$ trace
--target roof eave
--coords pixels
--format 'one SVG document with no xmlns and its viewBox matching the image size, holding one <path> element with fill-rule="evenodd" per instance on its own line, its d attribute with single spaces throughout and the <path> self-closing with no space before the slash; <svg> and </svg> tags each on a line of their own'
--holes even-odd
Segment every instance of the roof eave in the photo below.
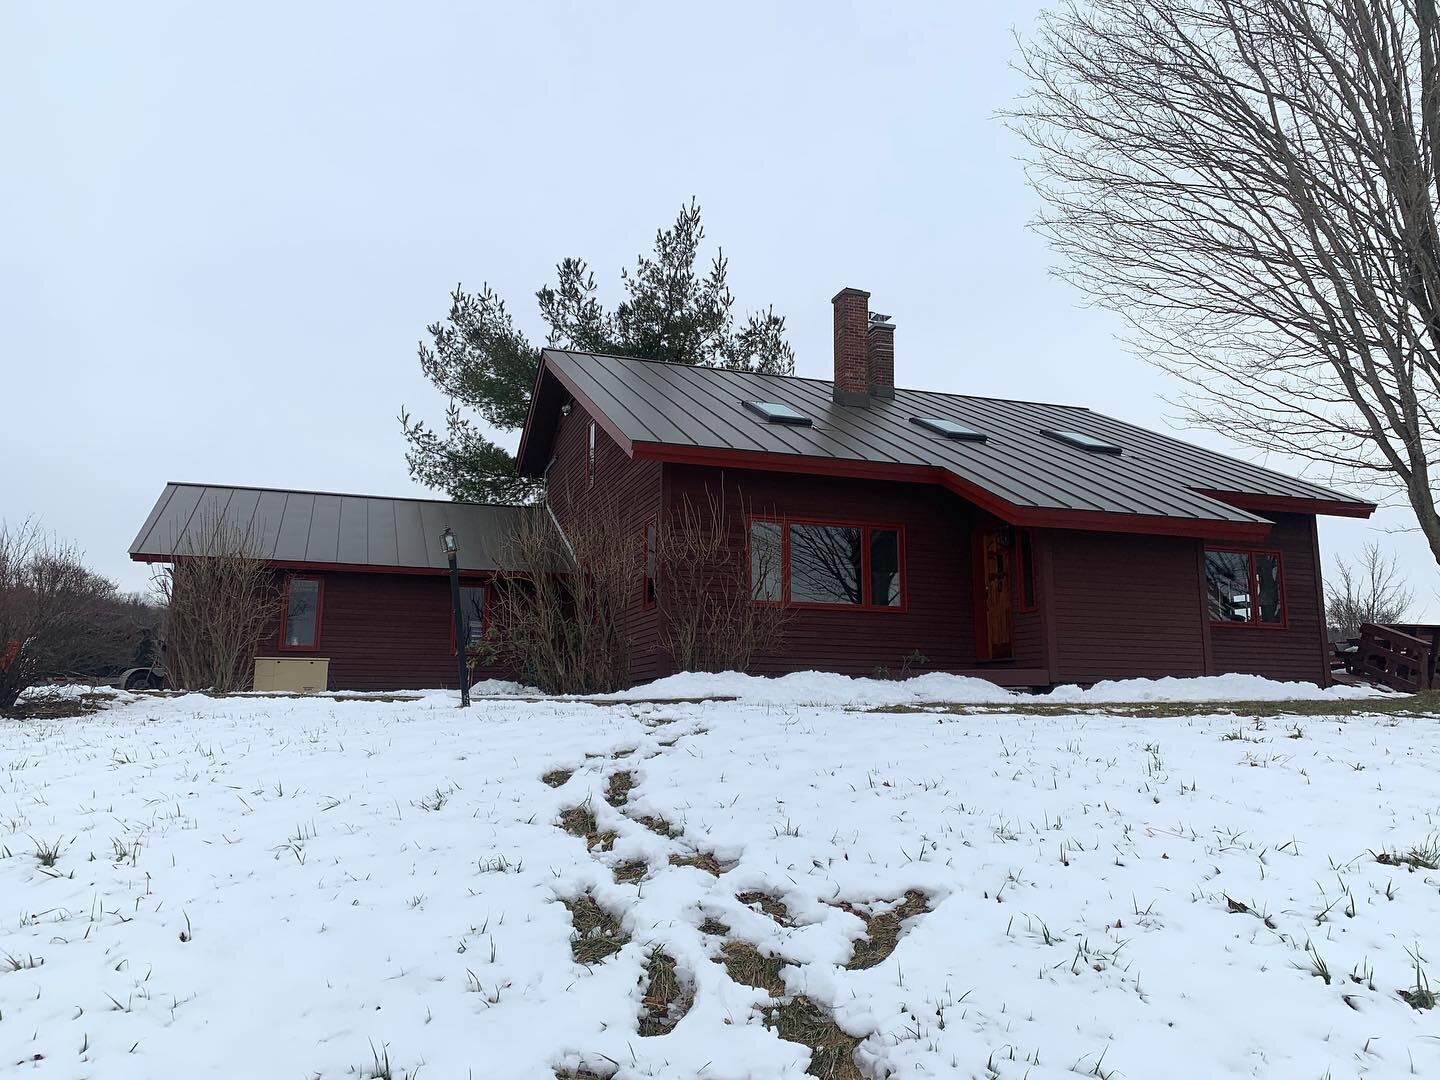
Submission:
<svg viewBox="0 0 1440 1080">
<path fill-rule="evenodd" d="M 733 449 L 636 442 L 632 447 L 634 458 L 688 464 L 939 485 L 1001 519 L 1017 526 L 1178 536 L 1235 541 L 1261 541 L 1269 535 L 1273 523 L 1256 518 L 1242 520 L 1152 515 L 1121 512 L 1018 506 L 938 466 L 896 464 Z"/>
<path fill-rule="evenodd" d="M 1344 517 L 1368 519 L 1377 508 L 1377 504 L 1359 500 L 1314 498 L 1310 499 L 1296 497 L 1196 488 L 1196 493 L 1242 510 L 1258 513 L 1289 513 Z"/>
</svg>

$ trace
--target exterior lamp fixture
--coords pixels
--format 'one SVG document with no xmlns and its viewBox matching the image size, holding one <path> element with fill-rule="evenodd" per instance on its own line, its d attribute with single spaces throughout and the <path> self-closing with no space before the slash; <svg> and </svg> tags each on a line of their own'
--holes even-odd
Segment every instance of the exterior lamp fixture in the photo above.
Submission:
<svg viewBox="0 0 1440 1080">
<path fill-rule="evenodd" d="M 448 563 L 454 623 L 459 684 L 461 697 L 460 707 L 464 708 L 470 705 L 468 660 L 466 654 L 467 638 L 462 610 L 458 566 L 458 542 L 451 528 L 447 524 L 440 537 Z"/>
</svg>

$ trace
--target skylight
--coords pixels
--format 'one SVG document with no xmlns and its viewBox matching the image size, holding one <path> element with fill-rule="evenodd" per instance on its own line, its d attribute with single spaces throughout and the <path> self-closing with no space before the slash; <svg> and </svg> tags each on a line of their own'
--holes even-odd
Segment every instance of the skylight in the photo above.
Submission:
<svg viewBox="0 0 1440 1080">
<path fill-rule="evenodd" d="M 953 440 L 985 442 L 988 436 L 983 433 L 949 420 L 941 418 L 911 416 L 910 422 L 928 430 Z"/>
<path fill-rule="evenodd" d="M 757 401 L 747 401 L 743 404 L 749 409 L 762 417 L 769 422 L 799 426 L 809 426 L 813 423 L 812 419 L 783 404 L 773 402 Z"/>
<path fill-rule="evenodd" d="M 1092 453 L 1119 454 L 1123 451 L 1121 447 L 1087 434 L 1070 430 L 1053 430 L 1045 433 L 1056 439 Z"/>
</svg>

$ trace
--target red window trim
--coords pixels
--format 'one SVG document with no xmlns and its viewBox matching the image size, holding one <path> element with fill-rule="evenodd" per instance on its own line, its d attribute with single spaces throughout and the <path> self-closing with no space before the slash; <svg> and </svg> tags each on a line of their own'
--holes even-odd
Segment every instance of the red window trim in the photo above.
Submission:
<svg viewBox="0 0 1440 1080">
<path fill-rule="evenodd" d="M 1016 612 L 1021 614 L 1032 613 L 1038 610 L 1038 580 L 1035 562 L 1035 543 L 1034 530 L 1026 528 L 1013 529 L 1014 556 L 1012 560 L 1012 595 L 1014 599 Z M 1028 545 L 1029 556 L 1030 595 L 1027 602 L 1024 586 L 1025 581 L 1023 553 Z"/>
<path fill-rule="evenodd" d="M 277 647 L 280 651 L 313 653 L 320 651 L 323 632 L 324 578 L 316 575 L 300 574 L 290 574 L 285 576 L 280 613 L 280 622 Z M 291 584 L 296 580 L 316 582 L 317 588 L 314 643 L 309 645 L 290 645 L 286 643 L 288 620 L 288 607 Z"/>
<path fill-rule="evenodd" d="M 905 527 L 898 523 L 876 522 L 767 514 L 750 514 L 745 518 L 745 552 L 747 579 L 753 568 L 750 540 L 754 523 L 773 524 L 780 526 L 781 546 L 781 599 L 777 601 L 757 600 L 753 598 L 753 582 L 750 583 L 753 603 L 778 605 L 797 610 L 842 611 L 882 614 L 904 614 L 908 609 L 908 582 L 907 549 Z M 860 604 L 830 603 L 808 601 L 800 602 L 790 600 L 791 578 L 790 529 L 792 525 L 815 525 L 854 528 L 861 530 L 861 589 L 865 601 Z M 898 605 L 877 605 L 871 602 L 870 532 L 891 530 L 897 534 L 900 601 Z"/>
<path fill-rule="evenodd" d="M 641 611 L 655 608 L 658 604 L 659 551 L 658 524 L 657 518 L 652 516 L 641 523 L 641 549 L 642 563 L 641 586 Z M 652 530 L 655 544 L 655 566 L 651 567 L 650 554 Z M 650 595 L 652 583 L 654 587 L 654 596 Z"/>
<path fill-rule="evenodd" d="M 1249 566 L 1250 598 L 1252 616 L 1244 621 L 1219 620 L 1209 616 L 1208 578 L 1202 577 L 1201 585 L 1205 600 L 1207 617 L 1212 628 L 1252 629 L 1271 631 L 1288 630 L 1288 617 L 1287 578 L 1283 553 L 1278 549 L 1237 545 L 1207 545 L 1203 549 L 1203 554 L 1226 552 L 1247 555 Z M 1277 622 L 1263 622 L 1259 620 L 1259 602 L 1258 579 L 1255 558 L 1258 554 L 1275 556 L 1278 576 L 1278 593 L 1281 619 Z"/>
<path fill-rule="evenodd" d="M 490 592 L 492 582 L 488 579 L 473 579 L 467 580 L 462 578 L 459 586 L 463 589 L 479 588 L 484 590 L 481 603 L 482 638 L 488 634 L 491 601 Z M 454 613 L 451 609 L 449 620 L 449 637 L 452 656 L 457 653 L 457 643 Z M 449 595 L 447 591 L 447 600 Z"/>
</svg>

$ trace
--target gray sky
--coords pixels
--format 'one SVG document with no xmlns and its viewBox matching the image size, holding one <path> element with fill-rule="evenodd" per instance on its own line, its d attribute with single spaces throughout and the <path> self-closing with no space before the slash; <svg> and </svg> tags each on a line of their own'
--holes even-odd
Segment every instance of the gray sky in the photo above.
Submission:
<svg viewBox="0 0 1440 1080">
<path fill-rule="evenodd" d="M 865 288 L 897 324 L 897 380 L 909 386 L 1077 403 L 1164 430 L 1171 382 L 1119 345 L 1120 322 L 1048 275 L 1049 252 L 1024 226 L 1037 207 L 1016 159 L 1021 147 L 994 117 L 1017 93 L 1011 29 L 1028 27 L 1038 3 L 1005 4 L 799 5 L 329 3 L 6 5 L 0 26 L 0 518 L 37 517 L 127 587 L 149 580 L 125 550 L 167 479 L 396 494 L 420 491 L 406 473 L 398 409 L 439 420 L 445 405 L 420 374 L 414 346 L 456 282 L 495 285 L 537 341 L 544 333 L 532 296 L 564 255 L 587 258 L 613 301 L 619 273 L 693 194 L 703 204 L 708 235 L 724 246 L 740 307 L 774 306 L 787 317 L 799 374 L 829 377 L 832 293 L 845 284 Z M 1428 614 L 1440 614 L 1435 565 L 1418 534 L 1383 535 L 1408 520 L 1397 510 L 1365 523 L 1321 519 L 1326 562 L 1377 536 L 1398 550 Z M 1242 455 L 1214 434 L 1185 436 Z"/>
</svg>

